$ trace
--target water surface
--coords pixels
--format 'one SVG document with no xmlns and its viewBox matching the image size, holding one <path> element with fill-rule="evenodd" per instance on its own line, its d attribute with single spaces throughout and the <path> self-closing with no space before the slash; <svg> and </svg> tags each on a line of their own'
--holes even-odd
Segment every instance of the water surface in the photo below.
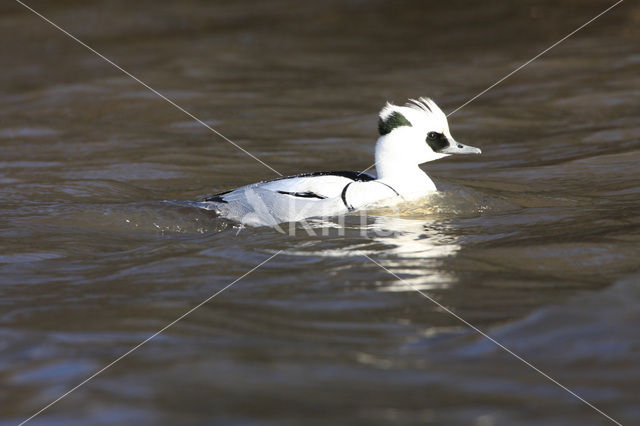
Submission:
<svg viewBox="0 0 640 426">
<path fill-rule="evenodd" d="M 628 1 L 449 118 L 455 139 L 483 149 L 482 156 L 443 160 L 423 166 L 442 190 L 426 203 L 406 207 L 400 215 L 374 211 L 366 218 L 312 222 L 316 236 L 297 225 L 292 237 L 271 228 L 241 228 L 201 210 L 173 204 L 165 200 L 190 200 L 276 175 L 17 4 L 0 5 L 1 48 L 0 191 L 0 422 L 14 425 L 279 250 L 283 252 L 158 337 L 34 419 L 32 424 L 357 424 L 597 425 L 611 422 L 467 327 L 362 255 L 367 256 L 483 330 L 625 425 L 640 419 L 640 342 L 637 331 L 640 314 L 640 175 L 639 66 L 640 8 Z M 402 103 L 407 97 L 430 96 L 449 112 L 607 7 L 608 2 L 449 2 L 441 4 L 370 1 L 305 3 L 283 2 L 32 2 L 38 10 L 284 174 L 321 170 L 361 170 L 372 164 L 377 112 L 386 100 Z"/>
</svg>

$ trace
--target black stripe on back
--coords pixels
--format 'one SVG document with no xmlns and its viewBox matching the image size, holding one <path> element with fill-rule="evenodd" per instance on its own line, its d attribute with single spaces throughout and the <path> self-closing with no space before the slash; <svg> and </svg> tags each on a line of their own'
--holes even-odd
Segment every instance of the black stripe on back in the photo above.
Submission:
<svg viewBox="0 0 640 426">
<path fill-rule="evenodd" d="M 365 173 L 352 171 L 324 171 L 320 172 L 303 173 L 296 175 L 274 179 L 276 180 L 280 180 L 292 178 L 297 178 L 321 176 L 338 176 L 347 178 L 356 181 L 366 182 L 368 181 L 375 180 L 375 178 Z"/>
<path fill-rule="evenodd" d="M 320 172 L 316 172 L 304 173 L 291 176 L 283 177 L 271 180 L 258 182 L 260 183 L 264 183 L 294 178 L 298 178 L 322 176 L 338 176 L 347 178 L 357 182 L 366 182 L 374 180 L 376 179 L 372 176 L 362 172 L 348 171 L 324 171 Z M 218 193 L 204 199 L 203 201 L 224 203 L 228 202 L 222 197 L 234 190 L 230 190 L 224 192 Z M 326 198 L 314 193 L 309 192 L 295 193 L 290 193 L 279 191 L 278 192 L 288 195 L 291 195 L 306 198 L 318 198 L 322 199 Z"/>
</svg>

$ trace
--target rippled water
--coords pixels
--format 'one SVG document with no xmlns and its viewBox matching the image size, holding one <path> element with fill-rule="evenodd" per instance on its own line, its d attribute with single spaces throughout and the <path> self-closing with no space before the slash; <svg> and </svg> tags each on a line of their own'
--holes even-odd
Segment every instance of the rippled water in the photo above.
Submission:
<svg viewBox="0 0 640 426">
<path fill-rule="evenodd" d="M 34 419 L 32 424 L 389 424 L 566 425 L 611 424 L 606 418 L 500 349 L 362 255 L 367 256 L 481 329 L 625 425 L 640 419 L 640 341 L 637 330 L 640 317 L 640 122 L 639 117 L 640 7 L 627 1 L 449 118 L 455 139 L 483 148 L 481 157 L 442 160 L 423 166 L 444 191 L 398 212 L 372 211 L 366 219 L 311 221 L 315 236 L 296 224 L 294 237 L 270 228 L 242 228 L 197 209 L 166 201 L 190 200 L 276 175 L 20 6 L 6 1 L 0 8 L 1 56 L 0 255 L 0 423 L 16 424 L 276 252 L 283 252 L 181 321 Z M 321 170 L 361 170 L 372 164 L 377 112 L 386 100 L 402 102 L 408 97 L 430 96 L 449 112 L 610 5 L 606 2 L 454 2 L 443 4 L 371 1 L 309 2 L 32 2 L 38 10 L 284 174 Z"/>
</svg>

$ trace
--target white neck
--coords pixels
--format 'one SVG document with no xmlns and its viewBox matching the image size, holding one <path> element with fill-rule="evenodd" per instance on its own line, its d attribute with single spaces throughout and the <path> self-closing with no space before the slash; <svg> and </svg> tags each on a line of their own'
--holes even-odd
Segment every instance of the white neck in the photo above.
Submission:
<svg viewBox="0 0 640 426">
<path fill-rule="evenodd" d="M 401 170 L 394 169 L 390 170 L 388 168 L 382 167 L 378 164 L 376 168 L 378 175 L 378 180 L 390 186 L 404 198 L 408 200 L 419 198 L 432 192 L 437 190 L 436 186 L 427 174 L 416 165 L 405 167 Z"/>
<path fill-rule="evenodd" d="M 375 156 L 377 177 L 380 181 L 385 183 L 390 186 L 401 195 L 404 199 L 415 199 L 437 190 L 434 183 L 425 172 L 420 169 L 414 157 L 401 150 L 398 150 L 397 145 L 384 136 L 377 141 Z"/>
</svg>

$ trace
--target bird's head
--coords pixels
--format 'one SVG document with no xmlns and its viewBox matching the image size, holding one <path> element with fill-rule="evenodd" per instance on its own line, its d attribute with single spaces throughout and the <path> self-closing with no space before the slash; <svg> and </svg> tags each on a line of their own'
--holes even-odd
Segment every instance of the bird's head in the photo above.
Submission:
<svg viewBox="0 0 640 426">
<path fill-rule="evenodd" d="M 454 140 L 450 132 L 446 115 L 431 99 L 422 97 L 417 100 L 412 99 L 404 106 L 399 106 L 388 103 L 384 106 L 379 115 L 378 129 L 380 134 L 376 148 L 376 163 L 382 166 L 385 162 L 390 166 L 394 163 L 399 166 L 412 164 L 416 165 L 435 160 L 454 154 L 481 154 L 481 149 L 470 146 L 464 145 Z"/>
</svg>

